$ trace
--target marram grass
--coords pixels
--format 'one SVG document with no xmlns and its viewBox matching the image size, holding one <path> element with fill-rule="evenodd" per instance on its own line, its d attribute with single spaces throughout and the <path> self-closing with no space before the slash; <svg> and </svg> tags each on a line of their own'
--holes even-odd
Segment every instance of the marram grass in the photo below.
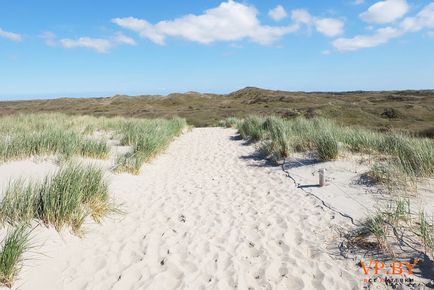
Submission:
<svg viewBox="0 0 434 290">
<path fill-rule="evenodd" d="M 154 120 L 140 120 L 134 119 L 126 122 L 120 132 L 122 136 L 120 144 L 132 146 L 133 151 L 118 157 L 116 164 L 116 170 L 119 172 L 126 172 L 134 174 L 138 174 L 142 165 L 167 148 L 167 147 L 173 139 L 181 134 L 182 130 L 186 127 L 186 123 L 184 119 L 174 118 L 175 119 L 165 120 L 160 119 Z"/>
<path fill-rule="evenodd" d="M 47 177 L 42 183 L 28 183 L 21 181 L 11 183 L 5 192 L 4 198 L 0 204 L 0 220 L 11 224 L 28 223 L 34 219 L 39 220 L 48 225 L 53 225 L 58 231 L 68 225 L 74 232 L 79 233 L 82 225 L 86 217 L 91 216 L 96 222 L 100 221 L 102 217 L 117 210 L 110 200 L 108 193 L 108 187 L 104 179 L 103 173 L 101 169 L 91 166 L 84 166 L 77 164 L 67 164 L 58 171 L 55 175 Z"/>
<path fill-rule="evenodd" d="M 10 288 L 20 270 L 24 252 L 29 249 L 29 238 L 30 232 L 25 225 L 20 225 L 15 228 L 8 231 L 0 246 L 0 284 Z"/>
<path fill-rule="evenodd" d="M 229 122 L 237 124 L 240 135 L 243 139 L 254 141 L 261 141 L 262 147 L 267 154 L 278 160 L 289 156 L 291 152 L 315 152 L 320 160 L 335 160 L 343 150 L 386 156 L 388 163 L 377 167 L 375 173 L 379 180 L 385 181 L 398 174 L 409 178 L 420 177 L 434 177 L 434 141 L 429 139 L 417 138 L 401 133 L 393 132 L 381 133 L 365 129 L 342 127 L 329 120 L 319 118 L 313 119 L 296 118 L 292 119 L 285 119 L 278 117 L 270 117 L 250 116 L 242 120 L 233 120 Z"/>
<path fill-rule="evenodd" d="M 69 158 L 75 155 L 97 158 L 106 158 L 109 152 L 109 148 L 105 140 L 91 140 L 88 135 L 96 130 L 89 130 L 88 126 L 95 127 L 102 126 L 101 120 L 93 117 L 87 117 L 69 116 L 61 114 L 31 114 L 26 116 L 22 115 L 3 117 L 0 118 L 0 161 L 5 161 L 30 157 L 36 155 L 43 155 L 58 154 L 63 156 Z"/>
<path fill-rule="evenodd" d="M 107 158 L 110 153 L 110 148 L 105 139 L 95 138 L 94 133 L 104 133 L 120 140 L 122 145 L 131 146 L 133 151 L 117 158 L 116 171 L 121 172 L 138 173 L 143 163 L 151 159 L 165 149 L 174 137 L 178 136 L 186 126 L 186 121 L 177 117 L 169 120 L 159 119 L 128 119 L 119 117 L 111 118 L 83 116 L 71 116 L 57 113 L 53 114 L 35 114 L 0 117 L 0 161 L 16 160 L 38 155 L 60 155 L 65 161 L 74 156 L 81 156 L 102 159 Z"/>
</svg>

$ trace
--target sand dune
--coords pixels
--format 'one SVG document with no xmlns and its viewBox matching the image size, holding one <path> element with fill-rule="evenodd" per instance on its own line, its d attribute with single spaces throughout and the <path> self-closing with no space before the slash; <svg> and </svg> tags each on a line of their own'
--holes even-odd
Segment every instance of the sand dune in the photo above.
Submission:
<svg viewBox="0 0 434 290">
<path fill-rule="evenodd" d="M 360 289 L 362 281 L 360 269 L 355 267 L 355 261 L 340 259 L 334 251 L 338 228 L 349 226 L 350 221 L 326 209 L 318 200 L 295 188 L 294 184 L 279 167 L 271 167 L 255 157 L 255 148 L 235 138 L 235 129 L 199 128 L 185 134 L 172 143 L 166 152 L 149 164 L 144 166 L 139 176 L 124 174 L 109 174 L 110 191 L 118 202 L 122 203 L 125 214 L 106 219 L 102 225 L 86 224 L 86 233 L 82 239 L 65 232 L 59 234 L 53 229 L 38 227 L 33 233 L 35 248 L 28 256 L 15 287 L 21 289 L 249 289 Z"/>
</svg>

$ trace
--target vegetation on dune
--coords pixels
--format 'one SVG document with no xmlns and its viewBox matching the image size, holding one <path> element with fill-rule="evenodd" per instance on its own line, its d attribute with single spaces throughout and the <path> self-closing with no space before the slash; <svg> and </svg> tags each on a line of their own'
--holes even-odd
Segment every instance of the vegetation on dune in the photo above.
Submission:
<svg viewBox="0 0 434 290">
<path fill-rule="evenodd" d="M 419 248 L 426 255 L 432 255 L 434 250 L 434 225 L 428 221 L 425 212 L 421 209 L 419 213 L 412 212 L 410 205 L 410 199 L 401 196 L 397 196 L 386 209 L 379 209 L 376 213 L 372 214 L 347 235 L 350 244 L 365 250 L 380 250 L 394 256 L 396 256 L 393 245 L 398 244 L 402 246 L 410 245 L 411 249 Z"/>
<path fill-rule="evenodd" d="M 433 225 L 428 222 L 425 213 L 422 209 L 419 214 L 419 233 L 418 233 L 422 240 L 425 248 L 425 253 L 429 250 L 434 251 L 434 234 Z"/>
<path fill-rule="evenodd" d="M 34 219 L 40 220 L 46 224 L 53 225 L 57 230 L 61 230 L 65 226 L 70 226 L 74 232 L 79 233 L 82 224 L 87 216 L 91 216 L 97 223 L 103 217 L 111 212 L 116 211 L 116 207 L 111 202 L 109 198 L 107 185 L 104 180 L 102 170 L 91 166 L 87 167 L 75 164 L 68 164 L 59 170 L 55 175 L 47 177 L 42 183 L 27 183 L 23 180 L 11 183 L 4 193 L 4 197 L 0 205 L 0 218 L 3 223 L 6 222 L 11 224 L 28 223 Z"/>
<path fill-rule="evenodd" d="M 260 140 L 264 138 L 265 136 L 266 131 L 263 127 L 264 119 L 260 117 L 256 116 L 248 116 L 244 121 L 239 123 L 238 126 L 239 131 L 240 135 L 243 139 L 248 139 L 251 141 L 255 142 Z"/>
<path fill-rule="evenodd" d="M 230 117 L 223 120 L 220 120 L 218 124 L 220 125 L 218 126 L 229 128 L 237 128 L 239 119 L 234 117 Z"/>
<path fill-rule="evenodd" d="M 315 92 L 308 93 L 300 92 L 275 91 L 249 87 L 226 95 L 208 94 L 197 93 L 173 94 L 166 96 L 117 96 L 105 98 L 40 100 L 7 102 L 0 102 L 0 116 L 21 113 L 50 112 L 57 112 L 80 115 L 106 116 L 104 117 L 121 116 L 131 118 L 169 118 L 178 116 L 186 119 L 189 124 L 196 126 L 213 126 L 226 117 L 233 116 L 244 118 L 249 115 L 275 115 L 287 118 L 294 118 L 298 116 L 312 117 L 319 116 L 333 120 L 341 124 L 380 130 L 388 130 L 392 128 L 408 129 L 415 134 L 421 133 L 425 136 L 432 136 L 432 128 L 434 128 L 434 118 L 432 111 L 434 104 L 434 91 L 420 91 L 348 92 L 331 92 L 327 93 Z"/>
<path fill-rule="evenodd" d="M 140 120 L 136 119 L 127 121 L 119 131 L 122 135 L 121 142 L 122 145 L 128 145 L 133 147 L 133 151 L 119 157 L 116 163 L 116 168 L 118 172 L 128 172 L 134 174 L 138 174 L 143 163 L 148 161 L 166 148 L 174 138 L 180 135 L 182 131 L 186 126 L 186 123 L 184 119 L 175 118 L 170 120 Z"/>
<path fill-rule="evenodd" d="M 10 288 L 20 270 L 24 252 L 29 249 L 29 238 L 30 232 L 25 226 L 21 225 L 13 229 L 9 230 L 2 242 L 0 246 L 0 284 Z"/>
<path fill-rule="evenodd" d="M 263 125 L 265 131 L 269 132 L 270 138 L 270 142 L 267 142 L 263 147 L 264 151 L 269 155 L 273 155 L 274 159 L 280 159 L 288 157 L 291 153 L 292 149 L 288 141 L 289 139 L 288 133 L 289 133 L 284 121 L 282 119 L 274 117 L 268 117 L 265 121 Z"/>
<path fill-rule="evenodd" d="M 71 117 L 61 114 L 36 114 L 34 115 L 26 115 L 4 117 L 0 119 L 0 160 L 5 161 L 39 155 L 59 154 L 67 158 L 77 155 L 96 158 L 108 158 L 109 148 L 106 141 L 93 139 L 85 133 L 85 129 L 83 124 L 97 122 L 97 119 L 92 117 Z"/>
<path fill-rule="evenodd" d="M 116 164 L 116 170 L 120 172 L 124 171 L 137 174 L 143 163 L 149 160 L 166 148 L 173 138 L 179 135 L 186 126 L 186 121 L 177 117 L 169 120 L 159 119 L 127 119 L 119 117 L 113 118 L 99 118 L 88 116 L 70 116 L 62 114 L 35 114 L 26 116 L 22 115 L 0 118 L 0 161 L 5 161 L 39 155 L 46 155 L 53 154 L 60 155 L 67 160 L 76 155 L 99 159 L 109 157 L 110 149 L 105 138 L 109 137 L 119 139 L 122 145 L 131 146 L 133 151 L 118 157 Z"/>
<path fill-rule="evenodd" d="M 239 133 L 242 138 L 253 141 L 261 141 L 262 147 L 266 153 L 276 159 L 288 157 L 291 152 L 315 152 L 320 160 L 335 160 L 343 150 L 380 155 L 387 159 L 387 164 L 379 163 L 373 167 L 373 174 L 378 181 L 385 181 L 397 174 L 401 174 L 409 178 L 420 177 L 434 177 L 434 141 L 426 138 L 416 138 L 404 133 L 394 132 L 381 133 L 364 129 L 342 127 L 329 120 L 318 118 L 312 119 L 298 118 L 289 120 L 274 116 L 268 117 L 251 116 L 242 120 L 237 121 Z"/>
</svg>

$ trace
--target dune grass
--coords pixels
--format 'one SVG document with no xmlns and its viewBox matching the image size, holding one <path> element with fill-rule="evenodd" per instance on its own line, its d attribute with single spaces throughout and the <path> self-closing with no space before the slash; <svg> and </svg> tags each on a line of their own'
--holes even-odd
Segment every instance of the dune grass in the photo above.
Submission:
<svg viewBox="0 0 434 290">
<path fill-rule="evenodd" d="M 274 159 L 280 159 L 288 157 L 292 153 L 293 149 L 287 140 L 290 140 L 289 135 L 289 131 L 285 124 L 285 123 L 282 119 L 274 117 L 268 117 L 263 124 L 264 130 L 268 132 L 271 140 L 263 145 L 263 149 L 268 155 L 273 156 Z"/>
<path fill-rule="evenodd" d="M 364 129 L 343 127 L 329 120 L 319 118 L 311 119 L 299 118 L 287 120 L 279 117 L 270 116 L 270 117 L 251 116 L 245 119 L 231 122 L 238 124 L 239 135 L 244 139 L 254 141 L 261 141 L 261 146 L 268 155 L 276 159 L 288 157 L 291 152 L 315 152 L 318 158 L 325 161 L 337 159 L 342 151 L 346 151 L 371 154 L 377 156 L 384 156 L 388 161 L 377 166 L 376 170 L 373 174 L 380 180 L 385 181 L 387 173 L 394 172 L 389 177 L 396 176 L 396 172 L 410 178 L 419 177 L 434 177 L 434 141 L 426 138 L 416 138 L 401 132 L 394 132 L 382 133 Z"/>
<path fill-rule="evenodd" d="M 266 131 L 263 127 L 263 126 L 265 119 L 261 117 L 257 116 L 249 116 L 244 120 L 238 124 L 239 133 L 243 139 L 248 139 L 253 142 L 255 142 L 264 139 Z"/>
<path fill-rule="evenodd" d="M 419 213 L 412 211 L 410 207 L 410 199 L 397 196 L 386 209 L 378 209 L 376 213 L 370 215 L 354 229 L 347 236 L 351 244 L 366 250 L 380 250 L 395 257 L 394 246 L 398 245 L 411 245 L 412 249 L 419 248 L 419 251 L 423 252 L 427 255 L 432 255 L 434 250 L 434 225 L 428 221 L 425 210 L 420 210 Z"/>
<path fill-rule="evenodd" d="M 433 251 L 434 249 L 434 230 L 433 225 L 428 222 L 426 216 L 425 211 L 421 210 L 419 213 L 419 224 L 418 231 L 419 229 L 419 234 L 423 242 L 423 244 L 425 248 L 425 253 L 429 250 Z"/>
<path fill-rule="evenodd" d="M 237 128 L 239 120 L 238 118 L 234 117 L 230 117 L 223 120 L 219 121 L 218 125 L 221 127 L 232 128 Z"/>
<path fill-rule="evenodd" d="M 138 174 L 143 163 L 148 161 L 164 150 L 170 143 L 173 139 L 181 134 L 182 130 L 186 127 L 186 123 L 184 119 L 175 118 L 170 120 L 164 120 L 160 119 L 156 120 L 143 120 L 133 119 L 128 121 L 121 127 L 119 132 L 122 136 L 121 141 L 121 145 L 128 145 L 133 147 L 133 151 L 119 157 L 116 163 L 116 170 L 119 172 L 126 172 L 134 174 Z"/>
<path fill-rule="evenodd" d="M 29 222 L 37 215 L 38 203 L 38 197 L 40 184 L 28 182 L 23 179 L 12 181 L 4 192 L 3 198 L 0 204 L 0 220 L 2 224 L 5 223 L 15 224 L 21 221 Z"/>
<path fill-rule="evenodd" d="M 370 236 L 373 236 L 375 239 L 375 244 L 379 249 L 386 250 L 388 249 L 387 236 L 387 224 L 386 215 L 382 212 L 377 212 L 376 214 L 368 218 L 364 221 L 359 226 L 354 233 L 354 241 L 358 242 L 369 239 Z"/>
<path fill-rule="evenodd" d="M 46 155 L 59 154 L 67 158 L 76 155 L 95 158 L 108 158 L 109 150 L 106 140 L 95 140 L 90 138 L 89 134 L 94 132 L 88 129 L 85 124 L 96 124 L 101 122 L 98 118 L 90 117 L 74 117 L 61 114 L 32 114 L 27 116 L 21 115 L 0 118 L 0 161 L 5 161 L 24 158 L 36 155 Z"/>
<path fill-rule="evenodd" d="M 21 225 L 13 229 L 9 230 L 2 242 L 0 246 L 0 284 L 9 288 L 10 288 L 20 270 L 24 252 L 29 249 L 29 238 L 30 232 L 25 226 Z"/>
<path fill-rule="evenodd" d="M 186 121 L 177 117 L 169 120 L 159 119 L 129 119 L 118 117 L 112 118 L 84 116 L 71 116 L 57 113 L 55 114 L 37 114 L 12 116 L 0 118 L 0 161 L 16 160 L 38 155 L 60 155 L 64 160 L 68 160 L 73 156 L 81 156 L 99 159 L 107 158 L 110 152 L 110 148 L 105 137 L 120 139 L 122 145 L 131 146 L 133 151 L 119 157 L 116 163 L 116 170 L 120 172 L 127 172 L 137 174 L 143 163 L 149 160 L 166 148 L 173 138 L 179 135 L 186 126 Z M 99 133 L 99 137 L 95 137 L 95 133 Z"/>
<path fill-rule="evenodd" d="M 108 193 L 108 187 L 103 177 L 103 173 L 101 169 L 90 166 L 84 166 L 76 164 L 68 164 L 63 167 L 54 175 L 47 177 L 42 183 L 29 183 L 22 180 L 11 183 L 4 193 L 4 197 L 0 205 L 0 220 L 11 224 L 28 223 L 34 219 L 39 220 L 48 225 L 53 225 L 57 230 L 61 230 L 64 226 L 70 226 L 75 233 L 79 233 L 82 225 L 86 217 L 91 216 L 95 221 L 99 222 L 101 218 L 110 213 L 116 211 L 115 205 L 111 203 Z"/>
</svg>

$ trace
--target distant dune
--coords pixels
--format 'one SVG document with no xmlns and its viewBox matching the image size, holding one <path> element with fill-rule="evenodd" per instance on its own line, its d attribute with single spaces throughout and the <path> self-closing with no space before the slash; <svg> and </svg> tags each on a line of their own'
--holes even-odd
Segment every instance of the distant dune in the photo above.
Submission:
<svg viewBox="0 0 434 290">
<path fill-rule="evenodd" d="M 147 96 L 132 96 L 117 95 L 112 97 L 80 99 L 67 98 L 48 100 L 16 101 L 0 102 L 0 115 L 5 115 L 21 113 L 54 111 L 75 114 L 86 114 L 98 116 L 113 116 L 118 115 L 132 117 L 161 117 L 178 116 L 186 118 L 189 123 L 198 126 L 208 126 L 215 125 L 219 120 L 231 116 L 241 117 L 250 114 L 274 114 L 290 118 L 302 115 L 309 117 L 318 115 L 336 120 L 340 123 L 347 125 L 355 125 L 384 130 L 395 128 L 407 129 L 414 133 L 428 135 L 434 131 L 434 90 L 390 91 L 366 92 L 362 91 L 346 92 L 298 92 L 276 91 L 248 87 L 225 95 L 193 92 L 183 93 L 175 93 L 164 96 L 151 95 Z"/>
</svg>

